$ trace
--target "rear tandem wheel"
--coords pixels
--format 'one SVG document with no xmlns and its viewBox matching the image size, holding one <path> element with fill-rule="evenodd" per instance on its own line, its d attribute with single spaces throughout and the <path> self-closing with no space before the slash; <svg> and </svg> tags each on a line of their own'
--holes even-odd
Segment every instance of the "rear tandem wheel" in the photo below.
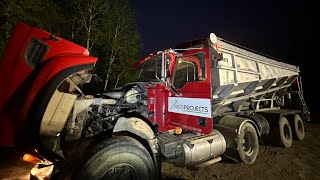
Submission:
<svg viewBox="0 0 320 180">
<path fill-rule="evenodd" d="M 255 160 L 257 156 L 259 148 L 259 143 L 257 133 L 254 127 L 251 123 L 247 122 L 245 122 L 241 127 L 241 128 L 237 137 L 237 138 L 238 153 L 240 158 L 245 164 L 252 164 Z"/>
</svg>

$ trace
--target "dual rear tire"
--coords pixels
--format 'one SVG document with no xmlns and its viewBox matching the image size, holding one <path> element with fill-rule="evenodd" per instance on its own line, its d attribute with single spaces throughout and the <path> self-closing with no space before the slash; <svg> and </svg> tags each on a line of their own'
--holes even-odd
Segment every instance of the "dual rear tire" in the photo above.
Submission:
<svg viewBox="0 0 320 180">
<path fill-rule="evenodd" d="M 304 140 L 305 136 L 305 129 L 304 122 L 299 114 L 295 114 L 293 118 L 293 121 L 291 121 L 291 125 L 289 122 L 287 118 L 283 117 L 280 118 L 279 122 L 280 144 L 286 148 L 291 147 L 294 138 L 301 141 Z"/>
<path fill-rule="evenodd" d="M 299 114 L 294 114 L 294 115 L 289 123 L 289 121 L 286 117 L 282 116 L 279 120 L 278 122 L 278 126 L 276 127 L 271 128 L 269 134 L 267 135 L 263 138 L 263 142 L 267 145 L 274 145 L 288 148 L 292 146 L 293 140 L 293 139 L 297 139 L 301 141 L 305 138 L 305 129 L 304 122 Z"/>
<path fill-rule="evenodd" d="M 280 139 L 279 137 L 278 141 L 279 139 L 278 143 L 279 145 L 287 148 L 291 147 L 293 138 L 292 134 L 292 130 L 288 120 L 284 117 L 281 117 L 279 121 L 279 128 L 278 130 Z"/>
<path fill-rule="evenodd" d="M 294 135 L 295 139 L 297 139 L 301 141 L 304 140 L 305 136 L 305 129 L 304 122 L 299 114 L 296 114 L 295 113 L 293 122 L 294 126 Z"/>
<path fill-rule="evenodd" d="M 287 118 L 283 116 L 279 120 L 278 127 L 274 128 L 272 133 L 270 134 L 278 137 L 269 138 L 272 142 L 276 142 L 278 146 L 279 145 L 288 148 L 292 146 L 293 138 L 297 139 L 301 141 L 305 138 L 305 129 L 304 122 L 299 114 L 295 114 L 292 122 L 293 128 L 291 126 Z M 252 124 L 246 121 L 239 130 L 239 133 L 237 137 L 237 146 L 238 154 L 242 162 L 248 164 L 252 164 L 255 160 L 257 156 L 259 147 L 259 141 L 256 130 Z"/>
</svg>

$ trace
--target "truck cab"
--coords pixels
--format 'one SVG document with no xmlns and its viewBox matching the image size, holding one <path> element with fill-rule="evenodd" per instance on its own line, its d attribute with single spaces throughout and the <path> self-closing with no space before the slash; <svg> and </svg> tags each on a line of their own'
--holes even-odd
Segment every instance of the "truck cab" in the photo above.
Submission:
<svg viewBox="0 0 320 180">
<path fill-rule="evenodd" d="M 281 62 L 216 37 L 212 32 L 209 38 L 185 42 L 174 48 L 152 54 L 133 64 L 138 74 L 137 80 L 108 92 L 99 92 L 95 94 L 88 94 L 84 89 L 84 85 L 92 82 L 93 75 L 88 71 L 94 67 L 97 57 L 89 57 L 89 52 L 84 48 L 40 29 L 19 23 L 13 32 L 0 66 L 0 84 L 7 84 L 1 90 L 0 113 L 1 117 L 0 144 L 7 146 L 20 146 L 22 160 L 35 163 L 35 170 L 31 171 L 32 176 L 40 177 L 46 171 L 48 176 L 60 177 L 71 176 L 75 179 L 135 179 L 143 177 L 149 179 L 160 178 L 162 160 L 178 166 L 202 167 L 220 161 L 222 155 L 226 154 L 248 164 L 254 163 L 259 150 L 259 138 L 280 146 L 291 147 L 293 137 L 304 140 L 304 124 L 310 115 L 303 98 L 299 67 Z M 298 105 L 291 102 L 297 101 L 302 102 Z M 16 107 L 23 107 L 16 113 Z M 12 75 L 12 79 L 7 78 L 8 74 Z M 273 135 L 271 141 L 268 135 Z"/>
<path fill-rule="evenodd" d="M 177 128 L 189 129 L 200 133 L 207 134 L 211 133 L 212 129 L 211 108 L 210 96 L 211 92 L 210 79 L 210 63 L 206 60 L 209 56 L 206 49 L 201 48 L 183 53 L 179 53 L 172 50 L 168 50 L 151 56 L 136 63 L 135 66 L 140 73 L 139 74 L 138 81 L 143 80 L 151 83 L 152 79 L 147 79 L 148 68 L 153 70 L 150 76 L 161 83 L 148 91 L 148 102 L 152 102 L 162 96 L 164 99 L 157 103 L 159 104 L 149 103 L 148 106 L 149 112 L 152 116 L 148 117 L 149 120 L 159 125 L 159 130 L 164 131 Z M 153 61 L 156 61 L 154 65 L 149 66 Z M 189 105 L 185 104 L 186 101 L 189 101 Z M 202 120 L 198 120 L 199 117 Z M 201 121 L 200 125 L 198 121 Z"/>
</svg>

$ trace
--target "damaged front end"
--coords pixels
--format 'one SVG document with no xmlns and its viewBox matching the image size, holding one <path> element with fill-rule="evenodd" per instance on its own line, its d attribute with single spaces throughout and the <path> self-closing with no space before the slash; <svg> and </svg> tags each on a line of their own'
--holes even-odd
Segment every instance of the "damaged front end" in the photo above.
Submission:
<svg viewBox="0 0 320 180">
<path fill-rule="evenodd" d="M 24 161 L 35 163 L 30 175 L 40 179 L 47 178 L 58 172 L 70 175 L 86 158 L 91 146 L 95 145 L 99 140 L 112 137 L 115 125 L 120 117 L 136 117 L 148 121 L 148 89 L 160 83 L 161 71 L 161 64 L 158 59 L 142 64 L 139 82 L 132 82 L 110 92 L 102 92 L 92 91 L 95 87 L 95 76 L 88 71 L 94 67 L 97 57 L 90 57 L 87 49 L 37 28 L 31 27 L 22 23 L 17 23 L 0 64 L 0 84 L 4 85 L 0 90 L 0 114 L 2 126 L 0 126 L 0 146 L 17 146 L 20 150 Z M 6 77 L 10 74 L 12 79 Z M 16 108 L 20 107 L 18 114 Z M 156 66 L 156 70 L 150 71 Z"/>
<path fill-rule="evenodd" d="M 89 82 L 80 82 L 76 79 L 85 79 L 83 77 L 92 76 L 89 73 L 80 75 L 77 73 L 67 78 L 57 89 L 51 98 L 44 114 L 40 128 L 40 134 L 43 140 L 41 141 L 50 149 L 55 150 L 59 148 L 57 143 L 61 141 L 61 137 L 66 142 L 78 140 L 82 137 L 91 137 L 112 131 L 117 119 L 121 116 L 130 113 L 137 113 L 143 116 L 147 117 L 147 92 L 144 83 L 131 83 L 121 88 L 116 91 L 99 94 L 86 94 L 82 85 Z"/>
<path fill-rule="evenodd" d="M 95 85 L 94 79 L 92 80 L 93 75 L 87 72 L 78 72 L 68 77 L 60 84 L 51 97 L 40 124 L 39 135 L 41 147 L 56 154 L 67 161 L 65 162 L 83 161 L 88 148 L 93 145 L 96 140 L 103 138 L 108 138 L 112 137 L 114 127 L 120 117 L 139 117 L 147 119 L 148 115 L 148 99 L 147 90 L 151 83 L 143 82 L 136 82 L 125 85 L 110 92 L 94 94 L 90 91 Z M 60 166 L 67 166 L 66 164 L 58 162 Z M 40 173 L 39 166 L 35 167 L 35 170 L 37 167 Z"/>
</svg>

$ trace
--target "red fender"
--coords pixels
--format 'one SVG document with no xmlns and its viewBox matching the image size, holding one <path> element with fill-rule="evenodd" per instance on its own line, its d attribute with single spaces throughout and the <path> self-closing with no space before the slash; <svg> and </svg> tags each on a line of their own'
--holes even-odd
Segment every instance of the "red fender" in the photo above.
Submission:
<svg viewBox="0 0 320 180">
<path fill-rule="evenodd" d="M 57 57 L 50 60 L 40 69 L 26 79 L 25 84 L 20 86 L 12 97 L 2 109 L 1 108 L 0 114 L 2 126 L 0 126 L 0 144 L 8 146 L 14 146 L 16 138 L 21 139 L 21 137 L 17 137 L 20 133 L 25 132 L 26 123 L 29 113 L 35 109 L 41 108 L 34 104 L 35 99 L 43 93 L 50 84 L 55 78 L 63 73 L 63 78 L 60 77 L 59 82 L 55 82 L 57 87 L 64 79 L 70 75 L 79 71 L 93 68 L 97 58 L 84 56 L 63 56 L 61 57 Z M 71 68 L 75 68 L 67 72 L 68 73 L 62 71 Z M 50 96 L 50 92 L 48 92 L 48 96 Z M 45 109 L 47 107 L 41 107 Z"/>
<path fill-rule="evenodd" d="M 54 91 L 63 80 L 70 75 L 76 72 L 93 68 L 97 60 L 97 57 L 89 57 L 89 53 L 87 49 L 64 39 L 54 36 L 47 32 L 37 28 L 31 27 L 22 23 L 18 23 L 13 32 L 10 38 L 3 56 L 0 61 L 0 146 L 15 146 L 15 139 L 21 139 L 22 132 L 26 132 L 26 128 L 29 127 L 29 119 L 32 123 L 34 116 L 29 115 L 40 109 L 45 109 L 50 98 L 44 98 L 43 94 L 51 97 Z M 36 129 L 27 129 L 27 131 L 36 131 Z M 31 44 L 34 42 L 39 43 L 41 46 L 37 44 Z M 44 47 L 46 51 L 41 51 Z M 52 91 L 47 87 L 51 87 Z"/>
</svg>

